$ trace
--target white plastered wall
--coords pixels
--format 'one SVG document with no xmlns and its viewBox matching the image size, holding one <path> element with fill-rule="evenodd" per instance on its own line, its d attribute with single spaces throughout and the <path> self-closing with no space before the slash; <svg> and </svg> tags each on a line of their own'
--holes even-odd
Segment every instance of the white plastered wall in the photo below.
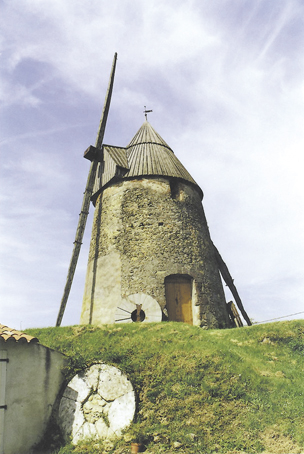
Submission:
<svg viewBox="0 0 304 454">
<path fill-rule="evenodd" d="M 98 257 L 96 265 L 96 269 L 94 269 L 94 260 L 90 261 L 88 265 L 85 289 L 84 294 L 82 311 L 80 323 L 85 324 L 91 323 L 96 325 L 103 324 L 111 324 L 115 322 L 115 312 L 117 307 L 121 301 L 121 263 L 120 254 L 117 252 L 112 252 L 105 256 Z M 91 309 L 92 287 L 94 280 L 95 282 L 92 308 Z M 92 317 L 89 316 L 92 309 Z"/>
<path fill-rule="evenodd" d="M 6 353 L 9 362 L 6 365 L 6 379 L 3 404 L 8 407 L 3 412 L 3 454 L 25 454 L 30 453 L 33 446 L 39 442 L 44 433 L 51 414 L 52 409 L 64 378 L 62 371 L 66 362 L 66 357 L 58 352 L 52 350 L 39 344 L 17 343 L 13 341 L 4 342 L 0 339 L 0 350 L 2 354 Z"/>
<path fill-rule="evenodd" d="M 200 308 L 197 304 L 198 300 L 197 296 L 197 292 L 196 283 L 194 279 L 192 279 L 192 307 L 193 321 L 193 325 L 198 326 L 200 326 L 201 321 L 200 320 Z"/>
</svg>

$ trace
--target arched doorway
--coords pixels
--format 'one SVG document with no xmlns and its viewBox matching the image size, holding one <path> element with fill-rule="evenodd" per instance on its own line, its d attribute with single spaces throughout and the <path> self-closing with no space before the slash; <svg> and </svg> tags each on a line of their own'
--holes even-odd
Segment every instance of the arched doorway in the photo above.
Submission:
<svg viewBox="0 0 304 454">
<path fill-rule="evenodd" d="M 165 278 L 165 284 L 166 306 L 168 313 L 168 317 L 169 321 L 175 321 L 187 323 L 193 325 L 192 304 L 192 278 L 187 275 L 170 275 Z"/>
</svg>

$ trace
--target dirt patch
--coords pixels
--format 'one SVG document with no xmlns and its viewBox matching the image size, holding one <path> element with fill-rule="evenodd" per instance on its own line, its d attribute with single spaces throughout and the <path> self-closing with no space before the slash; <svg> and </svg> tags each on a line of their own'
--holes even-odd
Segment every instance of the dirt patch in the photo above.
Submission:
<svg viewBox="0 0 304 454">
<path fill-rule="evenodd" d="M 299 454 L 304 451 L 293 441 L 291 437 L 283 435 L 272 428 L 268 428 L 261 434 L 261 439 L 266 449 L 263 454 Z"/>
</svg>

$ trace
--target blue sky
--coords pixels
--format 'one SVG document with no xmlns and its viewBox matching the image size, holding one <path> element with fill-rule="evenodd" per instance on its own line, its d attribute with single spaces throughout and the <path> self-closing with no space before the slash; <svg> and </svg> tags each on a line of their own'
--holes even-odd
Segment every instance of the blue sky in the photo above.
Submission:
<svg viewBox="0 0 304 454">
<path fill-rule="evenodd" d="M 105 143 L 122 146 L 128 143 L 144 121 L 144 105 L 153 110 L 149 122 L 171 147 L 204 192 L 204 206 L 212 238 L 229 268 L 249 316 L 258 322 L 303 311 L 304 206 L 303 159 L 304 132 L 304 3 L 299 0 L 182 0 L 83 1 L 75 0 L 1 0 L 0 4 L 1 54 L 0 92 L 1 100 L 1 219 L 0 322 L 16 329 L 54 325 L 63 291 L 89 166 L 89 162 L 82 158 L 84 150 L 95 141 L 114 52 L 118 53 L 117 69 Z M 93 211 L 92 206 L 82 249 L 63 324 L 67 325 L 79 323 Z"/>
</svg>

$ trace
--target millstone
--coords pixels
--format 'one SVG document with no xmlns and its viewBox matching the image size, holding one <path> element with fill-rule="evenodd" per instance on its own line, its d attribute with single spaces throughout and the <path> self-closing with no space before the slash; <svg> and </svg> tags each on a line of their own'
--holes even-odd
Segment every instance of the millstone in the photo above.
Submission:
<svg viewBox="0 0 304 454">
<path fill-rule="evenodd" d="M 120 435 L 122 430 L 128 426 L 134 418 L 135 408 L 135 394 L 131 383 L 127 378 L 120 370 L 112 366 L 101 363 L 92 366 L 88 369 L 74 376 L 67 386 L 60 402 L 59 411 L 59 424 L 66 439 L 72 438 L 73 444 L 77 444 L 81 440 L 88 438 L 102 439 Z"/>
</svg>

